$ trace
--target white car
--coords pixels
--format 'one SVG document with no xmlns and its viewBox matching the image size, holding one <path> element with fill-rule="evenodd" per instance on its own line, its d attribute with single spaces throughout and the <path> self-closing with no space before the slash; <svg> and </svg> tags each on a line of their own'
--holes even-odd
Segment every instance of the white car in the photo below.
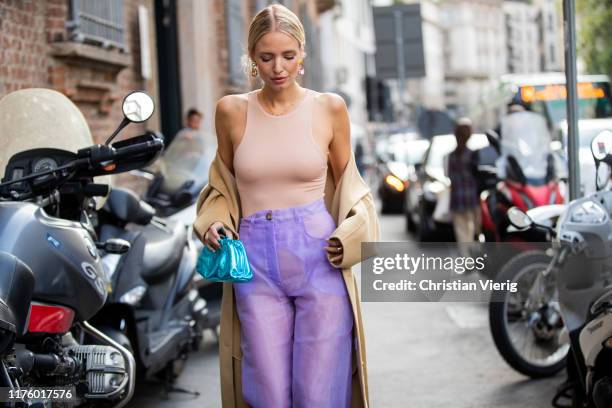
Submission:
<svg viewBox="0 0 612 408">
<path fill-rule="evenodd" d="M 444 169 L 444 158 L 456 148 L 456 137 L 451 134 L 433 136 L 429 147 L 426 152 L 422 163 L 409 181 L 406 191 L 406 204 L 405 208 L 406 226 L 409 231 L 415 231 L 419 241 L 428 241 L 445 235 L 452 230 L 450 222 L 450 214 L 444 200 L 448 198 L 450 191 L 450 180 L 446 177 Z M 486 148 L 489 144 L 485 134 L 473 134 L 470 138 L 467 145 L 471 150 L 478 150 Z M 436 209 L 441 202 L 440 207 Z"/>
</svg>

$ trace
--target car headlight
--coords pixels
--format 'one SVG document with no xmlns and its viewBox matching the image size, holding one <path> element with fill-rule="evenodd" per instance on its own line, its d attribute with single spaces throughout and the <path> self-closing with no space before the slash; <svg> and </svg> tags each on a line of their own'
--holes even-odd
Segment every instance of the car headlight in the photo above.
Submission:
<svg viewBox="0 0 612 408">
<path fill-rule="evenodd" d="M 570 215 L 570 222 L 574 223 L 591 224 L 601 224 L 607 221 L 607 213 L 601 206 L 596 203 L 592 201 L 585 201 L 580 205 L 573 209 Z"/>
<path fill-rule="evenodd" d="M 403 181 L 394 175 L 393 174 L 389 174 L 385 177 L 385 181 L 387 185 L 388 185 L 397 191 L 400 192 L 404 191 L 405 187 L 404 181 Z"/>
<path fill-rule="evenodd" d="M 403 181 L 407 180 L 409 174 L 409 170 L 408 165 L 402 162 L 388 162 L 387 165 L 390 172 L 398 178 Z"/>
</svg>

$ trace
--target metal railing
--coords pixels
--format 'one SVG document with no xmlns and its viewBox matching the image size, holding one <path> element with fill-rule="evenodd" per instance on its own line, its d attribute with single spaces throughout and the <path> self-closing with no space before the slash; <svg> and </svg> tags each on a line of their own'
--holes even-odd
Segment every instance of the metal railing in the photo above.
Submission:
<svg viewBox="0 0 612 408">
<path fill-rule="evenodd" d="M 70 0 L 70 20 L 67 25 L 70 33 L 70 37 L 72 41 L 91 43 L 100 45 L 106 48 L 114 47 L 126 50 L 125 34 L 124 9 L 123 0 Z"/>
</svg>

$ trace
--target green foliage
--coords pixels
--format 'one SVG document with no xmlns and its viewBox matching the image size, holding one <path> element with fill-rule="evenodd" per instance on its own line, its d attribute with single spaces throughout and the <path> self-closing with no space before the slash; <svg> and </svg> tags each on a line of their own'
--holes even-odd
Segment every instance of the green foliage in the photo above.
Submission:
<svg viewBox="0 0 612 408">
<path fill-rule="evenodd" d="M 577 0 L 576 2 L 579 22 L 579 26 L 577 50 L 586 63 L 589 73 L 598 73 L 612 75 L 612 0 Z"/>
</svg>

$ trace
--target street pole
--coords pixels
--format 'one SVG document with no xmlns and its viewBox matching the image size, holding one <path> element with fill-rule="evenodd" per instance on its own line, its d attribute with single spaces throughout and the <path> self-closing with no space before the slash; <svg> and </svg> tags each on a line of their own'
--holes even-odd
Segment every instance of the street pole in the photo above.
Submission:
<svg viewBox="0 0 612 408">
<path fill-rule="evenodd" d="M 578 198 L 580 191 L 580 176 L 578 162 L 578 106 L 577 91 L 576 46 L 575 13 L 575 4 L 574 0 L 563 0 L 564 37 L 565 59 L 565 67 L 567 98 L 566 100 L 567 118 L 569 174 L 569 187 L 570 201 Z"/>
<path fill-rule="evenodd" d="M 404 40 L 402 18 L 402 11 L 396 9 L 394 11 L 395 33 L 396 54 L 398 61 L 398 83 L 400 98 L 400 105 L 401 103 L 403 126 L 405 123 L 407 118 L 405 94 L 405 69 Z"/>
</svg>

